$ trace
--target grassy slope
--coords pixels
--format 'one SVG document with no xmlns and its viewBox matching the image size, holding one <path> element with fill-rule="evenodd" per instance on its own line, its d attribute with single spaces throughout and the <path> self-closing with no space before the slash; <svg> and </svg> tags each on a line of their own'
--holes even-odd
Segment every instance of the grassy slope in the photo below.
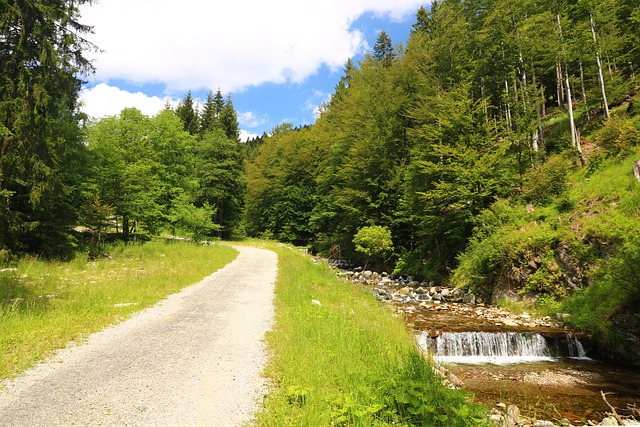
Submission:
<svg viewBox="0 0 640 427">
<path fill-rule="evenodd" d="M 640 186 L 632 172 L 632 163 L 640 158 L 640 117 L 628 118 L 620 108 L 616 116 L 608 122 L 592 123 L 582 132 L 590 138 L 583 142 L 589 151 L 587 167 L 579 167 L 572 151 L 549 158 L 548 162 L 567 165 L 567 189 L 544 200 L 529 200 L 519 197 L 499 201 L 480 217 L 479 227 L 467 250 L 460 258 L 460 266 L 453 276 L 453 284 L 484 290 L 487 296 L 497 283 L 508 281 L 517 288 L 521 296 L 537 295 L 536 306 L 525 309 L 537 309 L 540 314 L 553 316 L 558 310 L 572 313 L 569 323 L 590 333 L 599 341 L 606 341 L 608 335 L 615 336 L 616 327 L 611 321 L 612 315 L 635 298 L 634 294 L 640 293 L 640 286 L 633 287 L 640 275 L 634 276 L 632 265 L 640 256 L 640 225 Z M 551 169 L 537 173 L 538 180 L 529 181 L 529 185 L 539 185 L 538 189 L 529 194 L 550 195 L 546 186 L 551 181 Z M 556 124 L 561 134 L 565 124 L 556 117 Z M 527 212 L 524 206 L 530 203 L 534 209 Z M 566 279 L 572 274 L 574 279 L 571 285 Z M 640 317 L 637 310 L 631 316 Z"/>
<path fill-rule="evenodd" d="M 113 258 L 88 261 L 80 256 L 72 262 L 58 263 L 45 262 L 30 258 L 21 260 L 16 268 L 0 272 L 0 378 L 11 378 L 33 365 L 53 351 L 117 321 L 123 320 L 133 313 L 149 306 L 189 285 L 197 282 L 229 262 L 236 256 L 237 252 L 228 246 L 200 246 L 182 242 L 171 242 L 157 241 L 141 245 L 115 246 L 107 250 Z"/>
<path fill-rule="evenodd" d="M 337 278 L 329 266 L 323 263 L 316 263 L 309 257 L 290 247 L 272 244 L 268 246 L 279 254 L 279 271 L 276 294 L 276 326 L 267 336 L 272 356 L 267 372 L 274 385 L 258 418 L 258 426 L 322 426 L 335 425 L 368 426 L 380 425 L 465 426 L 477 424 L 475 408 L 467 403 L 464 393 L 445 389 L 434 375 L 423 357 L 417 353 L 413 337 L 406 331 L 402 320 L 393 316 L 390 310 L 376 302 L 368 292 L 354 287 Z"/>
</svg>

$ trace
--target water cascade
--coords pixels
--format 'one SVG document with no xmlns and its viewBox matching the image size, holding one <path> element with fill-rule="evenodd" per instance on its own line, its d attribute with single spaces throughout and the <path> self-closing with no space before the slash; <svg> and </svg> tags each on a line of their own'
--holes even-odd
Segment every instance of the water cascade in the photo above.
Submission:
<svg viewBox="0 0 640 427">
<path fill-rule="evenodd" d="M 432 353 L 437 361 L 443 363 L 456 363 L 477 364 L 481 363 L 506 364 L 557 360 L 558 357 L 569 357 L 584 358 L 585 354 L 580 342 L 571 335 L 561 338 L 548 339 L 538 333 L 516 332 L 442 332 L 432 339 L 428 333 L 424 332 L 417 336 L 418 343 L 422 349 Z"/>
</svg>

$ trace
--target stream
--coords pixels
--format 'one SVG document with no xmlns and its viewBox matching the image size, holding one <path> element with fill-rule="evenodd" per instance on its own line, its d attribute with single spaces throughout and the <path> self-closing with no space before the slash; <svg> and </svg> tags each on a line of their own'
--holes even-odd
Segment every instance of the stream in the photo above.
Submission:
<svg viewBox="0 0 640 427">
<path fill-rule="evenodd" d="M 474 401 L 490 409 L 498 403 L 518 405 L 522 415 L 530 418 L 584 425 L 589 422 L 600 423 L 610 409 L 602 398 L 601 390 L 620 415 L 637 415 L 633 408 L 640 408 L 640 371 L 623 368 L 589 358 L 589 349 L 581 341 L 584 337 L 565 328 L 550 318 L 534 319 L 525 313 L 518 315 L 507 313 L 497 308 L 475 303 L 475 298 L 458 290 L 431 286 L 408 279 L 393 279 L 373 272 L 340 272 L 344 278 L 370 290 L 377 299 L 390 305 L 397 314 L 403 316 L 407 325 L 415 334 L 419 346 L 460 381 L 459 386 L 474 394 Z"/>
</svg>

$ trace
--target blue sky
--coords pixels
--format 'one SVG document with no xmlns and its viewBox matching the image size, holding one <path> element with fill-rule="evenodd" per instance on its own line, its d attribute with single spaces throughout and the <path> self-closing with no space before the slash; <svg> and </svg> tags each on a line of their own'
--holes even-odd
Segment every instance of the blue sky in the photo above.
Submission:
<svg viewBox="0 0 640 427">
<path fill-rule="evenodd" d="M 269 131 L 282 122 L 289 122 L 296 126 L 314 123 L 316 108 L 329 98 L 342 74 L 342 69 L 348 58 L 361 59 L 373 46 L 381 30 L 387 31 L 395 44 L 406 42 L 418 8 L 426 3 L 414 0 L 322 0 L 237 0 L 232 4 L 220 6 L 200 0 L 182 0 L 180 11 L 169 5 L 174 2 L 151 0 L 111 0 L 100 2 L 82 10 L 83 22 L 94 26 L 95 34 L 90 38 L 101 50 L 90 55 L 96 67 L 96 74 L 89 77 L 81 96 L 86 112 L 95 118 L 118 114 L 123 107 L 136 107 L 149 116 L 157 113 L 167 102 L 174 105 L 190 90 L 197 101 L 203 102 L 209 90 L 221 90 L 224 95 L 230 94 L 239 117 L 240 127 L 244 136 L 259 135 Z"/>
</svg>

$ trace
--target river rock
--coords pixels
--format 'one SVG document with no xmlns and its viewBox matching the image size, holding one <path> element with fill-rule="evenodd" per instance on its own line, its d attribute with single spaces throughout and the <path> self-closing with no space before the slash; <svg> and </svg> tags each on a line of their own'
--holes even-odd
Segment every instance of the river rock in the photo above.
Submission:
<svg viewBox="0 0 640 427">
<path fill-rule="evenodd" d="M 520 413 L 519 408 L 515 405 L 509 405 L 507 409 L 507 411 L 506 422 L 505 427 L 515 427 L 518 425 L 518 421 L 520 417 Z"/>
<path fill-rule="evenodd" d="M 475 294 L 471 293 L 467 293 L 463 298 L 463 303 L 468 304 L 475 304 L 476 300 L 476 298 Z"/>
<path fill-rule="evenodd" d="M 537 420 L 533 423 L 532 427 L 555 427 L 554 423 L 550 421 L 542 420 Z"/>
<path fill-rule="evenodd" d="M 498 414 L 491 414 L 489 418 L 489 423 L 491 426 L 502 427 L 504 424 L 504 418 L 502 415 Z"/>
<path fill-rule="evenodd" d="M 603 419 L 600 424 L 602 426 L 619 426 L 619 424 L 617 421 L 614 417 L 607 417 Z"/>
</svg>

